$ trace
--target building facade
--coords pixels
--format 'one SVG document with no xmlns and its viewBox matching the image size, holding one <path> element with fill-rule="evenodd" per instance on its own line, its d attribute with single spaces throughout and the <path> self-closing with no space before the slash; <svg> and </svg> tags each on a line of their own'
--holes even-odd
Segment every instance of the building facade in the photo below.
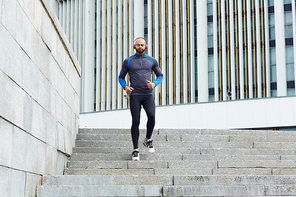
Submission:
<svg viewBox="0 0 296 197">
<path fill-rule="evenodd" d="M 296 31 L 295 0 L 192 0 L 158 0 L 92 0 L 84 1 L 80 0 L 79 5 L 83 6 L 83 53 L 79 59 L 82 63 L 82 81 L 81 112 L 88 112 L 124 109 L 128 108 L 128 97 L 118 83 L 118 75 L 121 69 L 121 64 L 123 60 L 134 53 L 133 44 L 134 37 L 143 36 L 147 39 L 148 46 L 146 53 L 158 59 L 160 68 L 164 75 L 164 81 L 153 91 L 157 106 L 162 106 L 191 103 L 212 103 L 233 100 L 244 100 L 262 98 L 295 96 L 295 79 L 296 71 L 294 67 L 296 60 Z M 71 3 L 76 5 L 78 0 L 73 1 L 59 1 L 59 5 L 65 11 L 64 5 Z M 59 17 L 66 16 L 59 11 Z"/>
</svg>

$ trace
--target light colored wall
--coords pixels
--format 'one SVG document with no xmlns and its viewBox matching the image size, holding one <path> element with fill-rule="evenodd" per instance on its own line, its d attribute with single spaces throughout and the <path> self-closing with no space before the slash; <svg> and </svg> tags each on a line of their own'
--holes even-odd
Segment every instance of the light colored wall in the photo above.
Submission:
<svg viewBox="0 0 296 197">
<path fill-rule="evenodd" d="M 208 103 L 185 104 L 166 106 L 160 106 L 156 107 L 156 129 L 162 128 L 183 129 L 189 128 L 206 129 L 233 129 L 256 128 L 281 127 L 288 127 L 296 125 L 296 96 L 291 97 L 287 97 L 267 98 L 229 101 Z M 80 114 L 80 128 L 131 128 L 131 117 L 129 109 L 124 110 L 108 111 L 103 112 Z M 147 119 L 144 111 L 142 108 L 141 115 L 141 119 L 140 128 L 145 128 Z"/>
<path fill-rule="evenodd" d="M 40 182 L 42 175 L 49 174 L 53 175 L 62 174 L 67 159 L 67 155 L 71 154 L 78 128 L 79 116 L 80 78 L 80 67 L 61 27 L 48 0 L 0 0 L 0 118 L 0 196 L 35 196 L 36 185 Z"/>
</svg>

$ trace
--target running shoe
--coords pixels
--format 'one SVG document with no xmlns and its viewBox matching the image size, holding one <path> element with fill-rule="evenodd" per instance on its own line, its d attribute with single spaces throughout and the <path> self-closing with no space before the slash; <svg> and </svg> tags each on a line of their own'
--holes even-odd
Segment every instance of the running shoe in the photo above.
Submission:
<svg viewBox="0 0 296 197">
<path fill-rule="evenodd" d="M 153 145 L 152 144 L 153 140 L 144 141 L 146 140 L 144 140 L 143 144 L 147 149 L 148 152 L 152 154 L 155 152 L 154 149 Z"/>
<path fill-rule="evenodd" d="M 132 154 L 132 160 L 135 161 L 139 161 L 140 160 L 139 151 L 135 150 L 134 150 Z"/>
</svg>

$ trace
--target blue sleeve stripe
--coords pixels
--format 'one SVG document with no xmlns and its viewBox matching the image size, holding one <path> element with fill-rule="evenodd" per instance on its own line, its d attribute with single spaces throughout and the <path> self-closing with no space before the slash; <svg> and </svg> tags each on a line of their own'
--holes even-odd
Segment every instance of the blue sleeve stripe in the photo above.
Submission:
<svg viewBox="0 0 296 197">
<path fill-rule="evenodd" d="M 121 79 L 123 78 L 118 77 L 118 80 L 119 82 L 123 89 L 126 85 L 127 85 L 125 80 Z"/>
<path fill-rule="evenodd" d="M 163 76 L 158 78 L 153 82 L 156 84 L 156 86 L 160 84 L 163 80 Z"/>
<path fill-rule="evenodd" d="M 151 60 L 151 61 L 154 67 L 154 63 L 151 57 L 146 55 L 143 57 L 146 57 Z"/>
<path fill-rule="evenodd" d="M 136 55 L 132 55 L 134 56 L 131 56 L 127 63 L 127 67 L 129 68 L 129 64 L 130 60 L 136 57 Z"/>
</svg>

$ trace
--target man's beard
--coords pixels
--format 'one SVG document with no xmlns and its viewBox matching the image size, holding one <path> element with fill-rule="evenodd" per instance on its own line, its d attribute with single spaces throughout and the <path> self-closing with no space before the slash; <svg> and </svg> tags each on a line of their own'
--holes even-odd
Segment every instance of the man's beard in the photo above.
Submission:
<svg viewBox="0 0 296 197">
<path fill-rule="evenodd" d="M 136 52 L 140 54 L 144 53 L 145 51 L 145 49 L 142 50 L 136 49 Z"/>
</svg>

